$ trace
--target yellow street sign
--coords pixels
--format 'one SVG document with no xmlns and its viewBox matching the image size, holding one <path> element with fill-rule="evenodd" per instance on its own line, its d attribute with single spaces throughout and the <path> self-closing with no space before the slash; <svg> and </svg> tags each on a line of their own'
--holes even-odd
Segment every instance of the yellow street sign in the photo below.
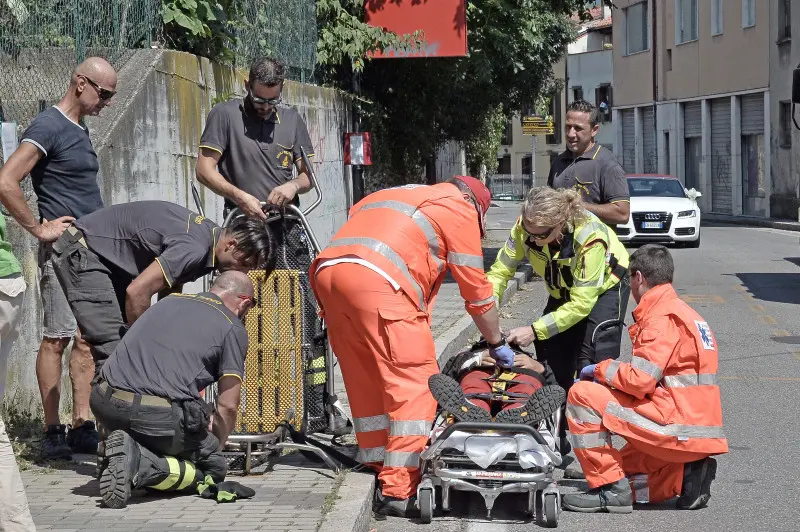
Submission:
<svg viewBox="0 0 800 532">
<path fill-rule="evenodd" d="M 524 135 L 550 135 L 554 134 L 554 124 L 552 116 L 529 115 L 527 116 L 523 116 L 521 120 L 523 132 Z"/>
</svg>

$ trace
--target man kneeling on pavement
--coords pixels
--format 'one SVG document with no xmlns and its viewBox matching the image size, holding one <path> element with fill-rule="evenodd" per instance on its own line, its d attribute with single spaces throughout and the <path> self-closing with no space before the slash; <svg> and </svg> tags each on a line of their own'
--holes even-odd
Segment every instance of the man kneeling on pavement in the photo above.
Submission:
<svg viewBox="0 0 800 532">
<path fill-rule="evenodd" d="M 227 464 L 221 450 L 234 426 L 239 406 L 248 337 L 242 320 L 253 304 L 254 287 L 247 275 L 236 271 L 228 271 L 219 275 L 208 292 L 194 295 L 172 294 L 145 311 L 126 334 L 103 366 L 91 393 L 90 403 L 97 420 L 111 433 L 106 442 L 100 484 L 102 500 L 110 508 L 124 508 L 134 488 L 148 488 L 157 490 L 197 492 L 197 485 L 209 478 L 218 485 L 226 476 Z M 200 397 L 201 390 L 218 381 L 216 412 Z"/>
<path fill-rule="evenodd" d="M 580 372 L 581 381 L 572 386 L 568 395 L 566 412 L 574 450 L 590 488 L 588 492 L 563 495 L 564 509 L 581 512 L 630 513 L 633 503 L 658 503 L 677 496 L 677 509 L 696 509 L 704 507 L 710 498 L 710 485 L 716 474 L 716 461 L 709 456 L 726 453 L 729 447 L 723 431 L 720 390 L 717 385 L 718 354 L 716 341 L 707 323 L 677 295 L 672 286 L 674 267 L 670 252 L 661 245 L 645 245 L 632 254 L 629 267 L 632 294 L 638 306 L 633 312 L 634 323 L 629 330 L 633 346 L 631 363 L 609 360 L 587 366 Z M 610 436 L 613 432 L 628 441 L 621 451 L 613 448 Z"/>
</svg>

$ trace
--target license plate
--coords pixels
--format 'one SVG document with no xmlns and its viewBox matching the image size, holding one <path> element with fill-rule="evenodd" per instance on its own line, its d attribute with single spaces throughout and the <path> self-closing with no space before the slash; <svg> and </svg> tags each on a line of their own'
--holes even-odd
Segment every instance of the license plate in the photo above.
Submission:
<svg viewBox="0 0 800 532">
<path fill-rule="evenodd" d="M 642 224 L 642 228 L 645 229 L 662 229 L 664 223 L 660 222 L 643 222 Z"/>
</svg>

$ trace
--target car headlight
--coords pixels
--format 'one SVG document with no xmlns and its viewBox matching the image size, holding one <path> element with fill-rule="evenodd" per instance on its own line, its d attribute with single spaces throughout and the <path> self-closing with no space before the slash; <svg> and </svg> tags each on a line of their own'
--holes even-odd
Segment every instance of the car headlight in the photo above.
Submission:
<svg viewBox="0 0 800 532">
<path fill-rule="evenodd" d="M 688 218 L 695 217 L 696 215 L 696 211 L 694 210 L 688 210 L 686 211 L 680 211 L 678 214 L 678 218 Z"/>
</svg>

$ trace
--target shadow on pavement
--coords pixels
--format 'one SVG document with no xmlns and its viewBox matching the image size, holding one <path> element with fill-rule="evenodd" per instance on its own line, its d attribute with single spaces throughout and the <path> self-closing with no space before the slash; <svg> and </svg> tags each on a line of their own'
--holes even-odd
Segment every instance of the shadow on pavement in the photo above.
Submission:
<svg viewBox="0 0 800 532">
<path fill-rule="evenodd" d="M 781 303 L 800 304 L 800 273 L 736 273 L 735 275 L 742 283 L 752 295 L 755 299 Z"/>
</svg>

